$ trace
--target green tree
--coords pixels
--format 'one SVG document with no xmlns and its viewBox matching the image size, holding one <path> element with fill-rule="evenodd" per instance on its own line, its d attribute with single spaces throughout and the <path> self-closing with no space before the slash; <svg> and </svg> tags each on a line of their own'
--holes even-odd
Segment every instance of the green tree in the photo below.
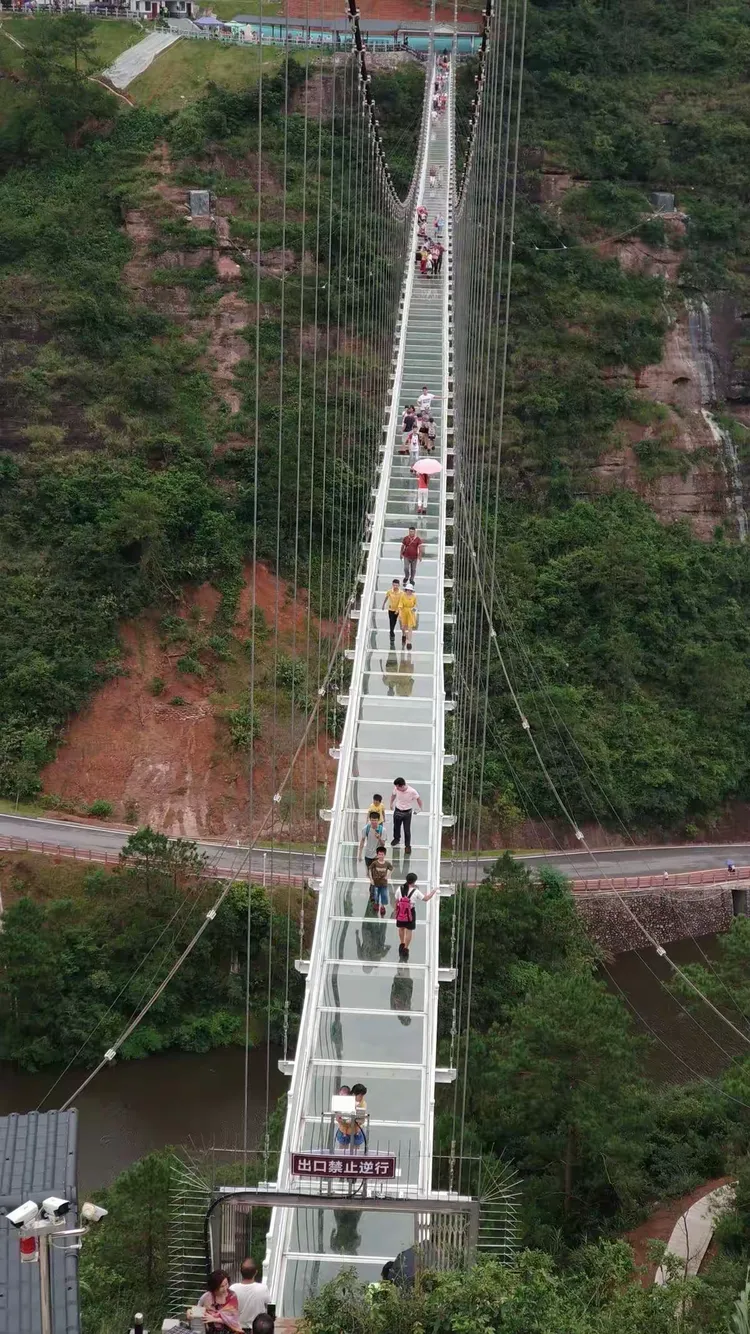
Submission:
<svg viewBox="0 0 750 1334">
<path fill-rule="evenodd" d="M 387 1282 L 371 1295 L 350 1270 L 322 1288 L 304 1307 L 308 1334 L 410 1334 L 417 1329 L 437 1334 L 529 1334 L 623 1334 L 679 1334 L 686 1329 L 683 1305 L 698 1288 L 696 1281 L 644 1288 L 637 1280 L 630 1249 L 623 1243 L 603 1243 L 583 1249 L 572 1266 L 561 1272 L 543 1252 L 523 1251 L 512 1268 L 484 1258 L 467 1271 L 432 1274 L 409 1290 Z"/>
<path fill-rule="evenodd" d="M 459 899 L 449 900 L 441 909 L 441 925 L 444 941 L 450 938 L 452 913 L 466 914 L 467 931 L 473 939 L 471 1020 L 473 1028 L 483 1032 L 492 1024 L 505 1019 L 516 1001 L 525 995 L 538 966 L 553 971 L 570 969 L 594 960 L 595 952 L 581 924 L 567 880 L 549 867 L 533 875 L 509 854 L 505 854 L 491 869 L 484 882 L 474 890 L 463 887 Z"/>
<path fill-rule="evenodd" d="M 484 1144 L 506 1152 L 522 1174 L 530 1178 L 527 1192 L 548 1228 L 563 1226 L 569 1239 L 585 1234 L 596 1217 L 610 1217 L 633 1200 L 642 1182 L 640 1174 L 644 1108 L 638 1065 L 639 1047 L 631 1032 L 627 1011 L 589 971 L 580 969 L 554 973 L 528 968 L 526 997 L 516 1005 L 506 1026 L 493 1025 L 485 1034 L 470 1034 L 467 1110 Z"/>
<path fill-rule="evenodd" d="M 96 62 L 96 51 L 95 22 L 85 15 L 74 11 L 65 14 L 58 18 L 51 18 L 42 23 L 33 50 L 57 56 L 61 63 L 66 63 L 66 59 L 72 58 L 75 74 L 79 73 L 79 61 L 85 70 L 91 70 Z"/>
<path fill-rule="evenodd" d="M 170 1191 L 173 1169 L 173 1159 L 170 1150 L 149 1154 L 119 1175 L 111 1187 L 95 1193 L 95 1200 L 108 1210 L 108 1215 L 88 1233 L 81 1252 L 80 1277 L 83 1334 L 110 1334 L 129 1328 L 136 1310 L 144 1312 L 148 1327 L 158 1329 L 167 1311 L 168 1239 L 170 1216 Z"/>
</svg>

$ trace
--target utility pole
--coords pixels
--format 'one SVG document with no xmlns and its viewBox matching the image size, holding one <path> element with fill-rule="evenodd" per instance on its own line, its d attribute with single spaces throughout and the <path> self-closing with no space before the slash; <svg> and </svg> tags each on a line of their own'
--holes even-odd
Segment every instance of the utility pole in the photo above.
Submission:
<svg viewBox="0 0 750 1334">
<path fill-rule="evenodd" d="M 52 1319 L 50 1273 L 49 1244 L 49 1231 L 39 1230 L 38 1235 L 38 1253 L 40 1288 L 41 1334 L 52 1334 Z"/>
</svg>

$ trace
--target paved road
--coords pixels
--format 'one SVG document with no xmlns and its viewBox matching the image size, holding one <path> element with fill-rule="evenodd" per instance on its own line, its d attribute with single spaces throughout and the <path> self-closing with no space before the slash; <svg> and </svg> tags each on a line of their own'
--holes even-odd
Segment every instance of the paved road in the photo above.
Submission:
<svg viewBox="0 0 750 1334">
<path fill-rule="evenodd" d="M 145 71 L 159 54 L 180 39 L 180 33 L 160 32 L 150 33 L 138 43 L 121 53 L 103 73 L 116 88 L 125 89 L 137 77 Z"/>
<path fill-rule="evenodd" d="M 601 851 L 589 856 L 579 852 L 523 855 L 517 859 L 530 867 L 546 865 L 557 866 L 573 878 L 595 878 L 601 875 L 628 876 L 717 868 L 723 867 L 729 859 L 739 865 L 750 865 L 750 844 L 716 844 Z M 118 854 L 128 836 L 128 831 L 110 827 L 24 816 L 0 815 L 0 836 L 12 837 L 99 853 Z M 324 859 L 308 853 L 276 851 L 272 854 L 254 850 L 251 856 L 251 870 L 260 880 L 263 872 L 310 877 L 321 873 Z M 239 873 L 247 869 L 247 853 L 244 847 L 214 842 L 199 842 L 198 847 L 221 873 Z M 457 879 L 466 870 L 444 862 L 444 879 Z M 483 868 L 492 864 L 492 857 L 480 859 Z"/>
</svg>

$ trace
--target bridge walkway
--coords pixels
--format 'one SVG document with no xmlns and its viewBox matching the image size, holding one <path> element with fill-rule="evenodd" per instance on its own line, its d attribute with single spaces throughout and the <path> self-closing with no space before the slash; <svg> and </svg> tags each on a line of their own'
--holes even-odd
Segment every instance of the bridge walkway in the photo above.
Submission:
<svg viewBox="0 0 750 1334">
<path fill-rule="evenodd" d="M 435 395 L 436 459 L 445 458 L 447 391 L 447 249 L 441 275 L 426 277 L 408 260 L 391 407 L 374 510 L 338 776 L 300 1034 L 294 1063 L 278 1190 L 320 1189 L 321 1184 L 290 1176 L 290 1152 L 331 1153 L 335 1143 L 330 1101 L 342 1084 L 367 1086 L 367 1151 L 396 1154 L 397 1180 L 357 1184 L 371 1194 L 425 1197 L 431 1188 L 438 978 L 439 895 L 419 907 L 408 963 L 400 961 L 397 928 L 392 916 L 395 887 L 413 870 L 423 891 L 439 886 L 442 815 L 444 692 L 443 683 L 443 600 L 446 494 L 446 470 L 430 482 L 427 516 L 416 515 L 416 481 L 401 450 L 401 414 L 427 386 Z M 415 1216 L 385 1210 L 336 1214 L 336 1190 L 353 1189 L 350 1183 L 334 1181 L 330 1209 L 275 1210 L 269 1239 L 270 1279 L 281 1315 L 298 1315 L 308 1294 L 352 1264 L 363 1281 L 377 1281 L 384 1263 L 415 1241 Z M 424 811 L 414 817 L 411 855 L 390 846 L 393 822 L 387 817 L 388 854 L 394 868 L 391 906 L 383 919 L 370 903 L 364 863 L 357 860 L 357 845 L 374 792 L 383 794 L 387 808 L 395 776 L 401 775 L 420 792 Z M 416 580 L 419 620 L 410 651 L 402 647 L 400 632 L 391 648 L 383 600 L 394 576 L 404 579 L 399 544 L 413 523 L 426 543 Z M 428 210 L 428 232 L 439 212 L 448 220 L 451 137 L 448 113 L 423 128 L 420 200 Z M 429 167 L 435 166 L 436 185 L 431 189 Z"/>
</svg>

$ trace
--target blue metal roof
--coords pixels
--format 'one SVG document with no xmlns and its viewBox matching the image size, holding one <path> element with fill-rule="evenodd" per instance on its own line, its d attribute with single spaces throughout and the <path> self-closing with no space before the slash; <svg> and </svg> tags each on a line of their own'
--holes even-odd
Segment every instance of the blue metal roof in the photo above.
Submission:
<svg viewBox="0 0 750 1334">
<path fill-rule="evenodd" d="M 77 1206 L 77 1112 L 45 1112 L 0 1116 L 0 1330 L 9 1334 L 40 1334 L 39 1269 L 37 1264 L 21 1264 L 18 1231 L 3 1220 L 6 1214 L 30 1198 L 39 1205 L 49 1194 L 69 1199 Z M 80 1334 L 78 1299 L 78 1252 L 73 1250 L 63 1251 L 53 1247 L 51 1251 L 51 1279 L 54 1334 Z M 67 1215 L 68 1226 L 76 1226 L 77 1207 Z"/>
</svg>

